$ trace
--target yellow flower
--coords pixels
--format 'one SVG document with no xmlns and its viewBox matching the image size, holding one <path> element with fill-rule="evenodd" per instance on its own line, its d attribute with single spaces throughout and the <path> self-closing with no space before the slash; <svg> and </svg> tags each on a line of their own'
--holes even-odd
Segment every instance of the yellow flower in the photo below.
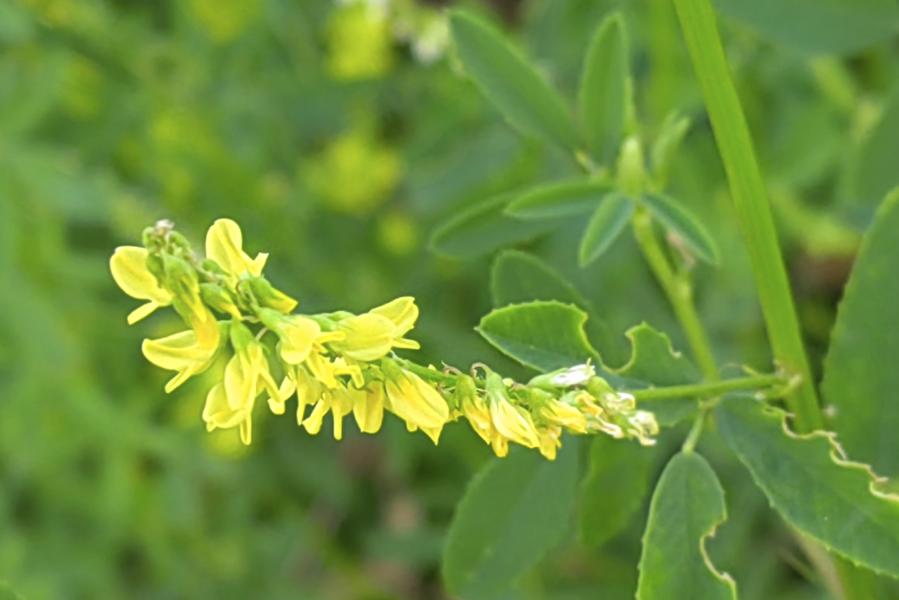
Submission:
<svg viewBox="0 0 899 600">
<path fill-rule="evenodd" d="M 242 249 L 242 234 L 238 225 L 230 219 L 219 219 L 209 228 L 206 239 L 206 256 L 216 262 L 226 271 L 234 275 L 239 276 L 247 272 L 254 276 L 258 276 L 262 273 L 268 254 L 262 253 L 258 254 L 255 259 L 251 259 Z"/>
<path fill-rule="evenodd" d="M 539 449 L 543 456 L 550 460 L 555 460 L 557 451 L 561 446 L 560 436 L 562 431 L 560 427 L 549 427 L 538 430 L 538 433 L 540 442 Z"/>
<path fill-rule="evenodd" d="M 149 302 L 132 311 L 127 318 L 127 323 L 132 324 L 144 318 L 161 306 L 169 306 L 172 302 L 172 294 L 160 287 L 156 279 L 147 268 L 148 251 L 143 248 L 131 246 L 118 247 L 110 260 L 110 268 L 113 278 L 122 290 L 131 297 L 143 300 L 149 300 Z"/>
<path fill-rule="evenodd" d="M 343 424 L 343 419 L 352 411 L 356 403 L 365 401 L 365 391 L 340 386 L 332 390 L 326 390 L 316 404 L 310 416 L 303 421 L 303 427 L 311 434 L 316 435 L 320 430 L 324 416 L 329 412 L 333 415 L 333 435 L 336 440 L 342 440 Z"/>
<path fill-rule="evenodd" d="M 337 332 L 322 332 L 319 323 L 309 318 L 297 315 L 283 315 L 274 309 L 262 308 L 256 311 L 260 319 L 266 326 L 277 334 L 280 340 L 279 353 L 283 361 L 288 364 L 297 365 L 305 362 L 313 351 L 319 354 L 325 351 L 322 343 L 338 340 L 343 337 L 343 333 Z"/>
<path fill-rule="evenodd" d="M 459 408 L 474 430 L 486 443 L 491 444 L 497 435 L 488 407 L 479 394 L 475 382 L 470 376 L 460 375 L 457 379 L 457 383 L 454 395 Z"/>
<path fill-rule="evenodd" d="M 562 426 L 574 432 L 581 433 L 586 433 L 587 429 L 587 419 L 585 415 L 575 407 L 566 403 L 553 398 L 538 406 L 536 412 L 541 419 L 554 425 Z"/>
<path fill-rule="evenodd" d="M 422 429 L 434 439 L 449 418 L 449 409 L 447 403 L 438 391 L 432 387 L 415 374 L 401 368 L 391 361 L 385 360 L 382 364 L 382 369 L 386 377 L 385 387 L 390 410 L 407 422 L 407 425 Z"/>
<path fill-rule="evenodd" d="M 536 448 L 541 444 L 535 426 L 530 415 L 523 408 L 513 405 L 508 401 L 502 398 L 490 397 L 489 408 L 493 423 L 498 433 L 505 438 L 530 448 Z"/>
<path fill-rule="evenodd" d="M 252 422 L 251 418 L 252 404 L 240 408 L 236 410 L 231 407 L 228 400 L 226 389 L 224 383 L 218 383 L 208 393 L 202 416 L 207 425 L 207 431 L 212 431 L 217 428 L 230 428 L 236 426 L 240 426 L 240 436 L 243 443 L 248 445 L 251 441 L 252 429 Z"/>
<path fill-rule="evenodd" d="M 353 411 L 354 417 L 359 428 L 362 433 L 374 434 L 380 430 L 383 421 L 384 403 L 384 387 L 379 381 L 369 387 L 362 396 L 357 396 L 353 406 Z"/>
<path fill-rule="evenodd" d="M 413 328 L 419 314 L 419 308 L 415 305 L 413 297 L 400 297 L 388 303 L 370 310 L 370 313 L 379 315 L 385 317 L 394 323 L 396 329 L 395 334 L 398 338 L 402 336 Z M 403 343 L 414 344 L 412 345 L 399 345 L 396 342 L 401 340 L 395 340 L 393 346 L 398 347 L 416 349 L 419 347 L 416 341 L 402 340 Z"/>
<path fill-rule="evenodd" d="M 337 323 L 338 330 L 345 333 L 344 339 L 331 345 L 336 351 L 353 360 L 370 362 L 386 356 L 392 348 L 419 349 L 418 342 L 401 337 L 413 328 L 418 315 L 418 309 L 412 297 L 403 297 L 371 310 L 365 314 L 344 319 Z"/>
<path fill-rule="evenodd" d="M 198 342 L 195 332 L 190 329 L 167 337 L 155 340 L 144 340 L 142 346 L 143 355 L 152 363 L 164 369 L 179 371 L 177 375 L 166 384 L 165 390 L 168 394 L 179 386 L 190 377 L 203 372 L 213 363 L 219 346 L 210 348 L 204 347 Z"/>
</svg>

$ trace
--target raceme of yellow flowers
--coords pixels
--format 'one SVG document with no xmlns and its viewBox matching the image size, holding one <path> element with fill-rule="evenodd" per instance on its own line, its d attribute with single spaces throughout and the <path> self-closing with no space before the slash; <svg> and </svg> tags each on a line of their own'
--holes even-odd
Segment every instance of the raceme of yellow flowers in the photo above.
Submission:
<svg viewBox="0 0 899 600">
<path fill-rule="evenodd" d="M 252 258 L 243 251 L 241 230 L 235 222 L 221 218 L 207 231 L 205 258 L 198 256 L 169 220 L 144 230 L 143 247 L 118 247 L 110 261 L 113 278 L 127 295 L 147 302 L 127 316 L 131 325 L 160 307 L 173 306 L 189 329 L 160 339 L 143 341 L 142 353 L 154 365 L 177 372 L 164 388 L 169 393 L 192 376 L 206 371 L 217 359 L 227 360 L 223 379 L 209 390 L 202 416 L 209 429 L 238 427 L 243 443 L 250 444 L 255 403 L 262 396 L 273 414 L 283 415 L 292 396 L 297 396 L 297 423 L 312 434 L 318 433 L 330 412 L 335 439 L 342 439 L 344 418 L 352 413 L 360 432 L 374 434 L 380 429 L 385 410 L 404 420 L 409 431 L 421 430 L 436 443 L 445 424 L 464 416 L 478 435 L 501 457 L 507 454 L 509 441 L 537 450 L 554 460 L 563 431 L 579 434 L 602 432 L 617 438 L 635 438 L 647 446 L 659 430 L 652 413 L 637 410 L 632 396 L 614 391 L 588 363 L 537 376 L 526 384 L 516 383 L 477 363 L 468 375 L 451 368 L 438 371 L 395 356 L 394 349 L 416 350 L 418 343 L 406 337 L 420 313 L 412 297 L 402 297 L 359 315 L 343 311 L 308 315 L 294 313 L 297 302 L 272 286 L 263 275 L 267 253 Z"/>
</svg>

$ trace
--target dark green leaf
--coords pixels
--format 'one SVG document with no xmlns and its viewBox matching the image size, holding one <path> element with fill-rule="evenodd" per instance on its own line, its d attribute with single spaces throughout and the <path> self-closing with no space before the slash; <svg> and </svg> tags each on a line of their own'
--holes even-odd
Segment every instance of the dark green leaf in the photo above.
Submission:
<svg viewBox="0 0 899 600">
<path fill-rule="evenodd" d="M 899 451 L 896 443 L 899 430 L 899 369 L 894 361 L 885 358 L 899 357 L 899 337 L 895 334 L 899 319 L 899 192 L 894 192 L 883 204 L 865 238 L 840 304 L 838 318 L 833 329 L 822 388 L 825 400 L 837 410 L 830 423 L 851 458 L 873 465 L 876 472 L 889 477 L 899 476 Z"/>
<path fill-rule="evenodd" d="M 586 543 L 597 547 L 622 530 L 640 506 L 648 491 L 651 451 L 633 441 L 617 440 L 605 435 L 597 435 L 591 443 L 589 470 L 584 482 L 580 516 L 580 537 Z"/>
<path fill-rule="evenodd" d="M 578 475 L 577 444 L 567 444 L 560 451 L 555 461 L 547 461 L 536 451 L 513 448 L 508 457 L 494 460 L 473 479 L 457 509 L 449 530 L 443 559 L 443 578 L 450 594 L 463 600 L 484 600 L 495 597 L 511 586 L 549 550 L 555 545 L 566 530 L 573 504 Z"/>
<path fill-rule="evenodd" d="M 899 497 L 882 493 L 876 488 L 877 480 L 867 465 L 847 461 L 832 434 L 820 431 L 808 435 L 796 435 L 787 429 L 784 411 L 763 404 L 748 397 L 732 397 L 723 400 L 714 413 L 720 433 L 748 469 L 775 509 L 794 527 L 852 561 L 879 572 L 899 577 Z"/>
<path fill-rule="evenodd" d="M 717 526 L 726 520 L 724 494 L 716 476 L 706 461 L 696 453 L 686 454 L 681 453 L 674 456 L 666 467 L 654 492 L 644 539 L 637 595 L 637 600 L 676 600 L 685 599 L 708 600 L 731 600 L 737 597 L 735 584 L 729 576 L 717 573 L 707 555 L 704 547 L 705 539 L 713 535 Z"/>
<path fill-rule="evenodd" d="M 628 60 L 628 47 L 622 14 L 616 12 L 606 18 L 595 33 L 588 49 L 579 91 L 579 101 L 582 120 L 589 149 L 600 163 L 608 165 L 612 163 L 618 151 L 624 131 L 631 101 L 631 81 Z"/>
<path fill-rule="evenodd" d="M 578 146 L 577 136 L 569 110 L 553 88 L 540 77 L 532 65 L 510 46 L 502 36 L 474 16 L 458 11 L 451 11 L 450 16 L 451 30 L 459 58 L 466 70 L 482 91 L 497 107 L 513 126 L 525 133 L 537 136 L 571 151 Z"/>
<path fill-rule="evenodd" d="M 628 223 L 634 209 L 633 203 L 625 196 L 619 193 L 614 193 L 606 197 L 593 214 L 582 237 L 579 252 L 579 262 L 582 267 L 589 265 L 605 252 L 619 236 Z"/>
<path fill-rule="evenodd" d="M 899 171 L 897 171 L 895 158 L 899 155 L 899 93 L 894 93 L 887 104 L 881 117 L 865 139 L 859 151 L 857 160 L 856 185 L 857 200 L 871 207 L 877 206 L 890 191 L 899 184 Z"/>
<path fill-rule="evenodd" d="M 643 203 L 649 208 L 652 214 L 670 233 L 674 234 L 685 249 L 698 258 L 708 263 L 715 265 L 719 264 L 719 251 L 713 238 L 698 218 L 675 200 L 663 194 L 645 194 L 642 199 Z"/>
<path fill-rule="evenodd" d="M 514 250 L 508 250 L 500 253 L 493 263 L 491 285 L 494 306 L 499 307 L 538 300 L 553 300 L 577 306 L 589 316 L 584 328 L 589 340 L 593 342 L 605 362 L 616 363 L 621 352 L 608 326 L 595 312 L 590 302 L 580 294 L 576 288 L 558 274 L 549 266 L 536 257 L 526 253 Z"/>
<path fill-rule="evenodd" d="M 550 371 L 585 363 L 589 359 L 600 361 L 597 352 L 590 346 L 583 329 L 588 315 L 574 306 L 554 301 L 539 301 L 496 309 L 482 318 L 477 330 L 485 339 L 505 354 L 525 365 L 540 371 Z"/>
<path fill-rule="evenodd" d="M 568 181 L 546 185 L 531 190 L 512 201 L 506 209 L 507 214 L 522 219 L 544 219 L 568 216 L 588 212 L 594 211 L 603 198 L 613 190 L 610 184 L 593 182 L 583 179 L 577 179 Z"/>
<path fill-rule="evenodd" d="M 754 28 L 764 35 L 795 50 L 810 54 L 850 54 L 888 41 L 894 38 L 899 27 L 899 5 L 892 0 L 752 0 L 714 0 L 714 4 L 721 12 Z"/>
<path fill-rule="evenodd" d="M 542 222 L 527 222 L 505 216 L 503 211 L 512 196 L 507 193 L 481 203 L 457 215 L 435 230 L 430 241 L 431 248 L 436 252 L 455 257 L 468 258 L 487 253 L 502 247 L 537 237 L 550 229 L 550 225 Z"/>
</svg>

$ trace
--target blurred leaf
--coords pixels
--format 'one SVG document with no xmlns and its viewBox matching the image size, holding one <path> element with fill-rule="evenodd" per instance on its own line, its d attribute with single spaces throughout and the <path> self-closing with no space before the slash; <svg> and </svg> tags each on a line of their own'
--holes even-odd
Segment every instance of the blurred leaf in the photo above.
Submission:
<svg viewBox="0 0 899 600">
<path fill-rule="evenodd" d="M 585 267 L 601 256 L 614 242 L 622 232 L 628 223 L 635 207 L 629 198 L 618 192 L 607 196 L 597 208 L 591 218 L 581 240 L 579 252 L 579 263 L 581 267 Z"/>
<path fill-rule="evenodd" d="M 790 524 L 828 548 L 863 566 L 895 577 L 899 576 L 899 496 L 885 494 L 877 490 L 877 479 L 867 465 L 848 461 L 831 433 L 820 431 L 807 435 L 796 435 L 787 429 L 785 411 L 761 403 L 749 397 L 732 397 L 724 399 L 714 411 L 715 419 L 722 437 L 748 469 L 773 506 Z"/>
<path fill-rule="evenodd" d="M 545 219 L 568 216 L 592 211 L 613 188 L 610 184 L 594 182 L 583 179 L 576 179 L 542 186 L 532 189 L 512 201 L 505 210 L 506 214 L 522 219 Z"/>
<path fill-rule="evenodd" d="M 620 12 L 615 12 L 604 20 L 593 37 L 587 52 L 579 93 L 580 110 L 588 146 L 596 160 L 605 165 L 612 164 L 618 151 L 627 121 L 631 99 L 631 85 L 629 65 L 628 46 L 623 16 Z"/>
<path fill-rule="evenodd" d="M 512 304 L 543 300 L 548 301 L 553 300 L 577 306 L 589 316 L 584 328 L 589 340 L 595 345 L 605 363 L 616 363 L 620 354 L 619 346 L 615 342 L 607 323 L 597 315 L 591 303 L 573 286 L 548 265 L 536 257 L 526 253 L 514 250 L 508 250 L 500 253 L 493 263 L 491 285 L 494 307 L 500 307 Z"/>
<path fill-rule="evenodd" d="M 640 506 L 648 490 L 651 451 L 633 441 L 615 439 L 605 435 L 597 435 L 591 443 L 589 471 L 584 481 L 579 523 L 581 540 L 588 545 L 599 546 L 625 528 L 632 516 Z"/>
<path fill-rule="evenodd" d="M 863 142 L 859 150 L 857 171 L 855 175 L 857 200 L 867 206 L 877 206 L 890 191 L 899 184 L 899 171 L 897 171 L 895 157 L 899 155 L 899 93 L 894 93 L 888 101 L 880 118 Z"/>
<path fill-rule="evenodd" d="M 9 45 L 22 43 L 33 36 L 35 29 L 34 23 L 24 8 L 22 8 L 13 2 L 0 2 L 0 43 L 11 44 Z"/>
<path fill-rule="evenodd" d="M 668 115 L 663 123 L 659 134 L 653 145 L 651 153 L 652 175 L 655 183 L 660 189 L 666 186 L 671 165 L 680 148 L 682 141 L 690 127 L 690 120 L 673 112 Z"/>
<path fill-rule="evenodd" d="M 25 600 L 23 597 L 15 593 L 7 582 L 0 582 L 0 600 Z"/>
<path fill-rule="evenodd" d="M 642 201 L 650 210 L 653 215 L 670 233 L 674 234 L 688 251 L 701 260 L 713 265 L 718 265 L 720 258 L 720 254 L 714 239 L 698 218 L 689 211 L 679 202 L 663 194 L 650 193 L 643 196 Z"/>
<path fill-rule="evenodd" d="M 430 242 L 431 249 L 441 254 L 462 258 L 469 258 L 490 252 L 499 248 L 536 237 L 548 231 L 552 225 L 542 222 L 527 222 L 505 216 L 503 212 L 508 202 L 513 196 L 509 194 L 504 194 L 480 203 L 458 214 L 437 228 L 432 235 Z"/>
<path fill-rule="evenodd" d="M 894 0 L 755 0 L 751 2 L 740 0 L 714 0 L 715 6 L 724 14 L 752 27 L 762 34 L 790 48 L 809 54 L 852 54 L 873 46 L 885 43 L 894 38 L 899 28 L 899 7 Z"/>
<path fill-rule="evenodd" d="M 713 470 L 700 455 L 679 453 L 673 457 L 666 467 L 654 491 L 644 539 L 637 596 L 637 600 L 676 599 L 718 600 L 737 599 L 736 586 L 730 577 L 717 572 L 707 556 L 704 545 L 707 538 L 713 535 L 717 526 L 726 520 L 724 493 Z"/>
<path fill-rule="evenodd" d="M 899 390 L 899 370 L 893 362 L 884 358 L 899 356 L 899 338 L 896 334 L 896 324 L 899 319 L 899 197 L 899 190 L 890 195 L 881 207 L 865 238 L 842 298 L 826 361 L 822 389 L 826 402 L 837 409 L 831 423 L 851 458 L 873 465 L 875 472 L 892 477 L 899 476 L 899 450 L 896 443 L 899 426 L 899 405 L 896 401 Z"/>
<path fill-rule="evenodd" d="M 531 65 L 504 40 L 502 36 L 474 16 L 458 11 L 451 11 L 450 22 L 458 56 L 468 73 L 487 97 L 492 101 L 511 124 L 525 133 L 537 136 L 569 150 L 575 149 L 579 143 L 569 111 L 555 90 L 542 79 Z"/>
<path fill-rule="evenodd" d="M 514 448 L 506 458 L 492 460 L 472 481 L 457 508 L 448 533 L 443 562 L 443 576 L 448 592 L 462 600 L 484 600 L 495 597 L 510 587 L 548 551 L 555 545 L 565 532 L 573 505 L 578 474 L 578 445 L 570 442 L 561 449 L 555 461 L 547 461 L 537 451 Z"/>
<path fill-rule="evenodd" d="M 582 364 L 589 359 L 599 362 L 599 357 L 586 338 L 583 328 L 588 315 L 574 306 L 555 301 L 539 301 L 496 309 L 482 318 L 477 330 L 484 338 L 502 352 L 523 364 L 539 371 L 550 371 Z"/>
</svg>

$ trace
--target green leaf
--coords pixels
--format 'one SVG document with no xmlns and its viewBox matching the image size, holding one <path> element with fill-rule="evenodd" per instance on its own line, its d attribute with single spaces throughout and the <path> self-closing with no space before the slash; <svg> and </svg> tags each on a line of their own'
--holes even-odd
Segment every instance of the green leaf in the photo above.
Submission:
<svg viewBox="0 0 899 600">
<path fill-rule="evenodd" d="M 585 363 L 589 359 L 600 361 L 597 351 L 590 346 L 583 329 L 588 315 L 574 306 L 554 301 L 539 301 L 496 309 L 482 318 L 477 330 L 484 338 L 502 352 L 523 364 L 539 371 L 550 371 Z"/>
<path fill-rule="evenodd" d="M 584 481 L 579 524 L 581 540 L 588 545 L 599 546 L 626 527 L 633 514 L 637 511 L 648 491 L 650 467 L 652 452 L 634 441 L 618 440 L 605 435 L 597 435 L 591 443 L 589 471 Z"/>
<path fill-rule="evenodd" d="M 886 42 L 894 38 L 899 27 L 899 7 L 894 0 L 754 0 L 750 2 L 743 0 L 714 0 L 715 6 L 724 14 L 752 27 L 762 34 L 790 48 L 809 54 L 851 54 Z"/>
<path fill-rule="evenodd" d="M 787 428 L 784 411 L 763 404 L 748 397 L 738 396 L 724 399 L 714 411 L 715 420 L 724 439 L 750 471 L 755 481 L 767 496 L 772 505 L 792 526 L 818 541 L 826 547 L 871 570 L 899 577 L 899 497 L 882 493 L 876 487 L 877 479 L 867 465 L 847 461 L 832 433 L 819 431 L 806 435 L 796 435 Z"/>
<path fill-rule="evenodd" d="M 579 262 L 581 267 L 585 267 L 594 261 L 606 251 L 618 237 L 627 225 L 634 209 L 633 202 L 621 193 L 614 193 L 607 196 L 593 214 L 582 237 L 579 252 Z"/>
<path fill-rule="evenodd" d="M 500 253 L 494 261 L 491 276 L 491 288 L 494 306 L 499 307 L 538 300 L 555 300 L 563 303 L 575 305 L 589 315 L 584 327 L 589 340 L 593 343 L 605 362 L 617 363 L 621 351 L 606 322 L 596 314 L 591 304 L 574 286 L 564 279 L 549 266 L 535 256 L 516 250 L 507 250 Z"/>
<path fill-rule="evenodd" d="M 626 331 L 627 338 L 631 341 L 632 347 L 631 359 L 614 373 L 630 381 L 642 382 L 651 386 L 673 386 L 695 383 L 701 380 L 701 374 L 688 358 L 681 353 L 674 351 L 668 336 L 657 331 L 647 324 L 643 323 Z M 697 409 L 697 402 L 693 399 L 685 398 L 641 403 L 640 409 L 653 412 L 659 425 L 663 427 L 670 427 L 695 413 Z"/>
<path fill-rule="evenodd" d="M 522 219 L 547 219 L 574 215 L 593 211 L 605 196 L 614 189 L 610 184 L 593 182 L 583 179 L 576 179 L 537 187 L 512 201 L 506 209 L 506 214 Z"/>
<path fill-rule="evenodd" d="M 890 195 L 881 207 L 864 240 L 841 302 L 825 364 L 822 390 L 826 402 L 837 409 L 830 423 L 851 458 L 870 464 L 880 474 L 891 477 L 899 476 L 899 453 L 896 443 L 899 426 L 899 404 L 896 400 L 899 389 L 899 369 L 892 358 L 899 357 L 899 338 L 896 334 L 896 325 L 899 321 L 899 276 L 899 195 L 899 190 Z"/>
<path fill-rule="evenodd" d="M 526 134 L 534 135 L 569 150 L 577 149 L 578 141 L 570 112 L 555 90 L 540 77 L 533 66 L 507 43 L 500 34 L 472 15 L 458 11 L 450 11 L 450 25 L 458 56 L 469 75 L 512 125 Z"/>
<path fill-rule="evenodd" d="M 587 52 L 579 93 L 579 101 L 581 116 L 589 149 L 601 164 L 611 164 L 617 154 L 624 132 L 631 102 L 631 80 L 628 59 L 628 45 L 623 17 L 618 11 L 604 19 L 592 39 Z"/>
<path fill-rule="evenodd" d="M 508 457 L 491 461 L 472 481 L 457 508 L 447 536 L 443 562 L 443 576 L 448 592 L 461 600 L 485 600 L 496 596 L 510 587 L 557 543 L 567 528 L 574 501 L 578 475 L 577 444 L 568 444 L 559 451 L 556 461 L 547 461 L 536 451 L 513 448 Z"/>
<path fill-rule="evenodd" d="M 716 475 L 706 461 L 696 453 L 687 454 L 679 453 L 673 457 L 666 467 L 653 494 L 643 545 L 637 594 L 637 600 L 695 599 L 700 600 L 731 600 L 737 597 L 735 584 L 729 576 L 716 572 L 706 553 L 704 545 L 705 539 L 713 535 L 717 526 L 726 520 L 724 494 Z"/>
<path fill-rule="evenodd" d="M 7 582 L 0 582 L 0 600 L 24 600 L 23 597 L 14 592 Z"/>
<path fill-rule="evenodd" d="M 863 142 L 857 158 L 857 171 L 855 175 L 857 200 L 871 207 L 877 206 L 890 191 L 899 184 L 899 175 L 896 168 L 895 157 L 899 155 L 899 93 L 894 93 L 886 105 L 880 118 Z"/>
<path fill-rule="evenodd" d="M 677 201 L 665 195 L 653 193 L 643 195 L 642 201 L 649 209 L 652 214 L 668 231 L 676 236 L 685 249 L 701 260 L 713 265 L 718 265 L 720 258 L 720 254 L 714 239 L 698 218 Z"/>
<path fill-rule="evenodd" d="M 547 232 L 552 227 L 544 222 L 528 222 L 506 217 L 502 212 L 513 195 L 504 194 L 483 202 L 455 216 L 434 231 L 430 241 L 431 249 L 441 254 L 461 258 L 469 258 L 488 253 L 499 248 L 531 239 Z"/>
</svg>

